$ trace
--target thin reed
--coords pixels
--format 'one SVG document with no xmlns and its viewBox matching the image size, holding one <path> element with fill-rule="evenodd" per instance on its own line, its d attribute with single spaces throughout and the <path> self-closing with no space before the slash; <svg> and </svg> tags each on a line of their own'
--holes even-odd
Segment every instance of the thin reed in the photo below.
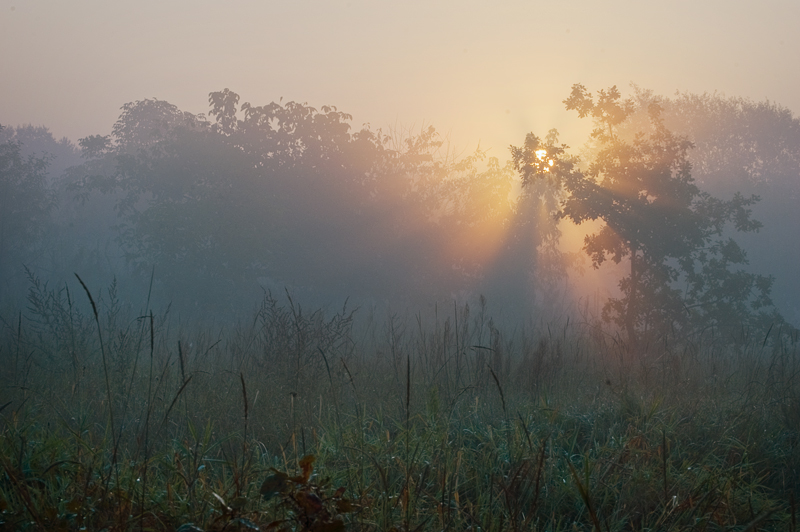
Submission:
<svg viewBox="0 0 800 532">
<path fill-rule="evenodd" d="M 599 333 L 594 320 L 530 323 L 509 331 L 491 320 L 484 301 L 476 313 L 457 306 L 449 317 L 362 319 L 345 307 L 338 313 L 306 312 L 291 298 L 282 303 L 268 295 L 252 319 L 230 327 L 171 327 L 169 317 L 150 310 L 126 316 L 109 290 L 93 295 L 82 282 L 89 305 L 80 304 L 68 291 L 34 284 L 30 308 L 2 321 L 0 381 L 0 530 L 487 530 L 797 530 L 796 502 L 800 487 L 800 371 L 797 331 L 771 331 L 734 344 L 718 331 L 693 339 L 667 338 L 638 358 L 623 356 L 612 334 Z M 137 364 L 140 355 L 149 357 L 149 364 Z"/>
</svg>

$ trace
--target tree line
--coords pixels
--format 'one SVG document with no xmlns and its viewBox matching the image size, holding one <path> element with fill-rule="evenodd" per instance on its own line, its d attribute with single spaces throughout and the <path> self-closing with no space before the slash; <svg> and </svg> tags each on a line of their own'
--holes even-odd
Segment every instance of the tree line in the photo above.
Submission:
<svg viewBox="0 0 800 532">
<path fill-rule="evenodd" d="M 125 105 L 110 134 L 85 137 L 75 146 L 64 139 L 56 143 L 44 128 L 0 129 L 0 234 L 2 289 L 11 298 L 25 264 L 57 276 L 74 267 L 146 280 L 152 275 L 159 293 L 184 308 L 212 312 L 232 312 L 262 290 L 290 290 L 321 301 L 345 297 L 413 306 L 484 295 L 509 316 L 551 311 L 571 298 L 569 278 L 580 274 L 566 266 L 574 259 L 560 243 L 562 223 L 597 222 L 599 228 L 586 236 L 581 252 L 596 269 L 610 261 L 626 268 L 602 309 L 602 319 L 615 327 L 630 350 L 641 350 L 664 334 L 692 335 L 710 329 L 765 329 L 785 322 L 771 298 L 777 281 L 784 310 L 798 280 L 788 274 L 800 248 L 781 216 L 795 216 L 800 172 L 800 126 L 789 111 L 776 105 L 710 95 L 663 98 L 637 88 L 627 99 L 614 87 L 593 94 L 576 84 L 563 104 L 596 126 L 580 157 L 558 141 L 556 130 L 542 138 L 530 133 L 503 163 L 480 150 L 465 154 L 452 151 L 433 128 L 404 133 L 352 127 L 352 117 L 331 106 L 317 108 L 291 101 L 254 106 L 227 89 L 209 94 L 209 115 L 188 113 L 167 102 L 150 98 Z M 747 263 L 749 249 L 777 257 L 778 280 L 761 266 L 754 272 Z M 782 250 L 762 247 L 765 239 L 747 236 L 759 232 L 790 239 Z M 765 226 L 755 218 L 761 193 L 771 201 Z"/>
</svg>

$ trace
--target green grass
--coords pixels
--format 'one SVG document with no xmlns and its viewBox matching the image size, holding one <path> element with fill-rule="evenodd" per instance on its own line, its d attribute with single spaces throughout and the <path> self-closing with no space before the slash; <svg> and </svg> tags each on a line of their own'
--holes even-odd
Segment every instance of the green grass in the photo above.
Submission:
<svg viewBox="0 0 800 532">
<path fill-rule="evenodd" d="M 168 315 L 131 314 L 116 301 L 113 286 L 94 298 L 96 313 L 87 304 L 86 294 L 54 290 L 34 281 L 28 310 L 3 319 L 0 354 L 0 529 L 7 530 L 496 530 L 568 531 L 795 530 L 800 483 L 800 360 L 796 335 L 775 333 L 735 344 L 722 344 L 719 332 L 689 341 L 663 337 L 641 357 L 629 357 L 594 323 L 551 323 L 508 332 L 489 318 L 488 309 L 451 308 L 447 317 L 378 320 L 344 308 L 339 313 L 305 312 L 290 300 L 284 305 L 268 297 L 251 320 L 227 328 L 173 324 Z"/>
</svg>

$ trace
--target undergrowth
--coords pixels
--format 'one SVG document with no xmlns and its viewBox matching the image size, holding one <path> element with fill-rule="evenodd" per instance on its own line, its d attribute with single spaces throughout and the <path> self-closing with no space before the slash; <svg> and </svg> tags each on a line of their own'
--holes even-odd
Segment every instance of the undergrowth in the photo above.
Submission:
<svg viewBox="0 0 800 532">
<path fill-rule="evenodd" d="M 438 311 L 434 319 L 362 319 L 345 306 L 338 313 L 307 312 L 287 296 L 284 304 L 269 294 L 250 320 L 233 327 L 173 325 L 168 312 L 132 312 L 117 300 L 114 285 L 96 295 L 84 287 L 51 289 L 32 275 L 28 309 L 2 318 L 0 353 L 0 524 L 1 530 L 179 530 L 183 532 L 235 530 L 482 530 L 486 531 L 797 530 L 797 497 L 800 492 L 800 366 L 797 332 L 776 331 L 735 344 L 721 344 L 718 330 L 693 339 L 662 338 L 645 352 L 631 357 L 592 320 L 535 323 L 509 333 L 490 319 L 484 300 L 474 311 L 467 306 Z"/>
</svg>

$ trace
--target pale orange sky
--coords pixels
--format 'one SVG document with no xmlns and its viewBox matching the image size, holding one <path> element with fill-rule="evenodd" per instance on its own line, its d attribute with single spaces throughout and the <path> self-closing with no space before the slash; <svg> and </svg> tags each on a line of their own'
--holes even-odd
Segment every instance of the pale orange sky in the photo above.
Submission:
<svg viewBox="0 0 800 532">
<path fill-rule="evenodd" d="M 108 133 L 124 102 L 153 97 L 169 101 L 187 112 L 206 112 L 208 92 L 228 87 L 258 106 L 282 97 L 320 107 L 329 103 L 354 116 L 353 126 L 417 128 L 432 124 L 460 150 L 472 150 L 479 142 L 502 160 L 508 158 L 507 145 L 521 144 L 528 130 L 543 136 L 552 126 L 561 129 L 563 140 L 576 147 L 584 142 L 586 128 L 560 104 L 574 83 L 583 83 L 592 91 L 615 84 L 627 92 L 631 82 L 669 96 L 676 91 L 715 92 L 758 100 L 768 99 L 800 112 L 800 1 L 768 1 L 546 1 L 299 0 L 295 1 L 0 0 L 0 125 L 47 125 L 58 138 Z"/>
</svg>

